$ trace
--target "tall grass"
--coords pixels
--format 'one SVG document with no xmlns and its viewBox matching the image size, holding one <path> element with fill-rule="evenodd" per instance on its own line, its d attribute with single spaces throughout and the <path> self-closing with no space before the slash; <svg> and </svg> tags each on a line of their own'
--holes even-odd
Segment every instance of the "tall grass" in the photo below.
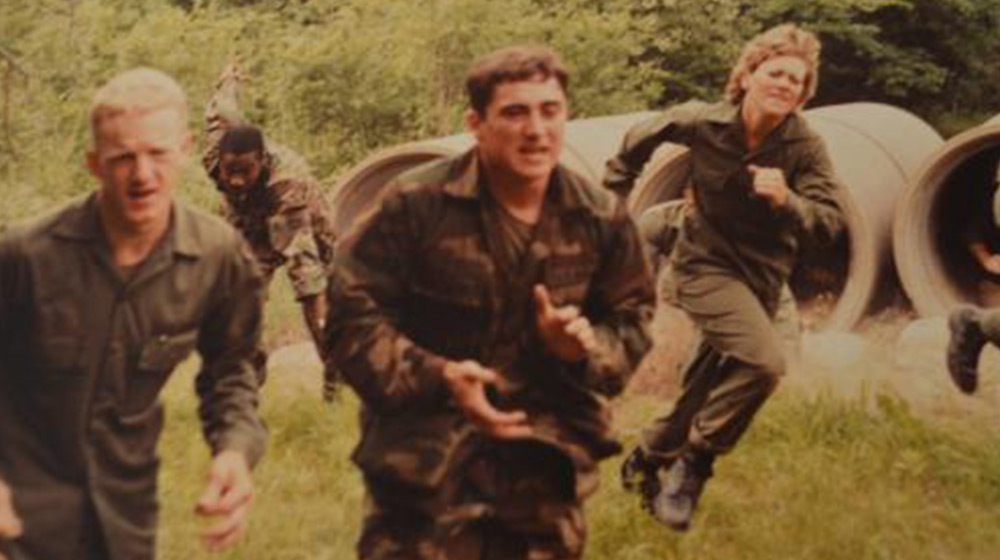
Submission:
<svg viewBox="0 0 1000 560">
<path fill-rule="evenodd" d="M 357 404 L 350 396 L 333 407 L 320 400 L 318 370 L 301 371 L 294 368 L 273 368 L 263 392 L 261 410 L 270 431 L 269 452 L 255 471 L 255 493 L 251 528 L 239 546 L 226 554 L 213 556 L 201 549 L 197 534 L 209 523 L 193 515 L 194 503 L 203 486 L 209 460 L 206 446 L 201 441 L 191 384 L 193 368 L 183 370 L 167 389 L 168 425 L 159 448 L 163 460 L 160 481 L 162 515 L 158 546 L 160 558 L 174 560 L 216 557 L 227 559 L 338 559 L 348 557 L 359 527 L 362 492 L 360 477 L 349 461 L 349 453 L 357 437 Z"/>
<path fill-rule="evenodd" d="M 903 399 L 888 392 L 857 398 L 785 390 L 772 399 L 735 452 L 717 462 L 716 475 L 708 486 L 693 530 L 682 536 L 667 531 L 640 510 L 636 497 L 622 493 L 616 476 L 620 458 L 604 463 L 602 489 L 587 506 L 590 535 L 587 558 L 597 560 L 681 559 L 724 560 L 995 559 L 1000 548 L 1000 429 L 981 425 L 982 417 L 944 423 L 911 410 Z M 319 402 L 319 367 L 278 365 L 263 392 L 262 412 L 271 430 L 270 452 L 255 472 L 256 495 L 250 532 L 239 546 L 217 558 L 254 560 L 351 558 L 362 512 L 362 486 L 348 456 L 357 438 L 357 403 L 351 394 L 332 407 Z M 199 435 L 191 389 L 191 364 L 167 387 L 168 425 L 162 444 L 160 559 L 212 558 L 199 547 L 197 536 L 201 524 L 191 512 L 205 475 L 207 455 Z M 647 396 L 630 394 L 617 404 L 619 429 L 628 444 L 635 444 L 639 432 L 666 404 Z"/>
</svg>

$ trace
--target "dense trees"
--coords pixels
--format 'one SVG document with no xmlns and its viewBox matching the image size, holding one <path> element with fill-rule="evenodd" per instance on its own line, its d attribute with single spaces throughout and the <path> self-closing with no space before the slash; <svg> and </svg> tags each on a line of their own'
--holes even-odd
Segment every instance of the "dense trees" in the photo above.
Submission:
<svg viewBox="0 0 1000 560">
<path fill-rule="evenodd" d="M 908 108 L 935 122 L 972 124 L 1000 109 L 1000 68 L 992 59 L 1000 49 L 1000 0 L 420 0 L 5 0 L 0 3 L 0 187 L 6 203 L 0 206 L 0 224 L 35 211 L 54 200 L 88 188 L 81 162 L 87 139 L 86 109 L 94 87 L 120 69 L 139 64 L 158 66 L 176 75 L 190 92 L 195 126 L 220 69 L 237 55 L 253 78 L 242 100 L 251 118 L 270 133 L 301 149 L 327 182 L 376 148 L 413 139 L 452 133 L 461 130 L 462 76 L 471 58 L 497 46 L 523 41 L 551 43 L 564 53 L 574 72 L 574 110 L 581 116 L 616 113 L 661 106 L 693 96 L 716 97 L 742 42 L 757 31 L 783 21 L 795 21 L 818 32 L 824 42 L 824 65 L 817 104 L 855 100 L 887 101 Z M 187 195 L 207 201 L 212 191 L 195 170 Z"/>
</svg>

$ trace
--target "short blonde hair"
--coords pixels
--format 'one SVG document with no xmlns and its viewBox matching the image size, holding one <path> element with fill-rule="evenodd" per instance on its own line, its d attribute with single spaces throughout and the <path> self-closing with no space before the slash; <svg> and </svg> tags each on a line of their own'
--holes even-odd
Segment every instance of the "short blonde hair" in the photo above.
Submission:
<svg viewBox="0 0 1000 560">
<path fill-rule="evenodd" d="M 188 106 L 185 93 L 178 83 L 169 75 L 156 69 L 141 67 L 120 73 L 109 81 L 96 92 L 90 107 L 90 121 L 93 138 L 96 144 L 100 125 L 106 119 L 123 114 L 132 113 L 144 113 L 164 108 L 175 108 L 178 112 L 179 116 L 186 125 L 188 117 Z"/>
<path fill-rule="evenodd" d="M 737 62 L 731 72 L 724 93 L 727 100 L 734 104 L 740 104 L 745 93 L 742 86 L 743 77 L 753 73 L 763 62 L 778 56 L 791 56 L 798 57 L 806 63 L 807 71 L 801 102 L 803 103 L 811 99 L 815 94 L 818 83 L 819 57 L 821 49 L 820 40 L 812 33 L 802 29 L 793 24 L 783 24 L 762 32 L 746 43 Z"/>
</svg>

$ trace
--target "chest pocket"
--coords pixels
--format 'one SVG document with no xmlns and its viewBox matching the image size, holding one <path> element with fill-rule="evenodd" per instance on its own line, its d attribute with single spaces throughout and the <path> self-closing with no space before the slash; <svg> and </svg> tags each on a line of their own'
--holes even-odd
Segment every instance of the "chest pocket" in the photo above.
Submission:
<svg viewBox="0 0 1000 560">
<path fill-rule="evenodd" d="M 287 253 L 293 243 L 312 242 L 309 232 L 309 219 L 308 212 L 303 208 L 287 212 L 268 218 L 267 223 L 270 242 L 273 248 L 280 253 Z"/>
<path fill-rule="evenodd" d="M 554 304 L 558 306 L 571 305 L 582 307 L 588 293 L 591 281 L 597 266 L 597 261 L 594 255 L 577 254 L 567 255 L 553 254 L 548 260 L 545 271 L 545 283 Z"/>
<path fill-rule="evenodd" d="M 137 364 L 137 371 L 127 377 L 127 389 L 125 401 L 120 404 L 123 414 L 127 416 L 145 413 L 154 402 L 173 369 L 190 354 L 197 340 L 197 330 L 172 335 L 158 335 L 149 339 L 142 345 Z"/>
<path fill-rule="evenodd" d="M 734 149 L 726 137 L 706 133 L 699 137 L 694 144 L 691 151 L 691 164 L 692 180 L 697 190 L 709 193 L 719 193 L 725 190 L 728 182 L 735 176 L 746 171 L 739 155 L 733 152 Z"/>
<path fill-rule="evenodd" d="M 146 372 L 168 372 L 188 356 L 195 346 L 197 335 L 197 330 L 174 335 L 158 335 L 151 338 L 144 343 L 141 350 L 138 363 L 139 370 Z"/>
<path fill-rule="evenodd" d="M 77 376 L 86 373 L 81 365 L 82 344 L 77 337 L 64 336 L 51 336 L 39 341 L 36 346 L 36 358 L 33 362 L 39 364 L 39 371 L 44 374 L 65 375 Z"/>
<path fill-rule="evenodd" d="M 39 372 L 43 374 L 72 375 L 84 375 L 83 354 L 84 347 L 79 334 L 80 324 L 76 307 L 60 299 L 55 299 L 39 305 L 41 311 L 35 319 L 37 323 L 33 325 L 27 338 L 30 342 L 26 345 L 30 353 L 28 363 L 38 364 Z M 20 352 L 19 348 L 14 348 L 14 352 Z"/>
<path fill-rule="evenodd" d="M 449 357 L 456 357 L 474 352 L 487 326 L 488 316 L 487 278 L 480 264 L 464 259 L 448 259 L 430 263 L 416 275 L 410 287 L 411 293 L 409 312 L 405 314 L 409 324 L 404 326 L 412 338 L 425 347 Z"/>
</svg>

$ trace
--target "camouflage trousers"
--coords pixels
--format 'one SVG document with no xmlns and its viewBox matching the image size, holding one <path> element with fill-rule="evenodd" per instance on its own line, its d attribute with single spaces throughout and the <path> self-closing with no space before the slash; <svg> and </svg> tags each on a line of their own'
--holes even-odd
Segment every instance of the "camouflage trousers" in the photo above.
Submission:
<svg viewBox="0 0 1000 560">
<path fill-rule="evenodd" d="M 555 448 L 535 442 L 491 442 L 479 449 L 432 495 L 406 495 L 386 484 L 367 478 L 366 513 L 357 549 L 360 560 L 576 560 L 582 557 L 586 533 L 582 504 L 576 497 L 573 468 L 568 458 Z"/>
<path fill-rule="evenodd" d="M 739 280 L 724 274 L 681 275 L 678 284 L 678 302 L 700 329 L 703 339 L 694 357 L 685 370 L 680 395 L 670 413 L 656 421 L 644 434 L 643 448 L 647 455 L 661 461 L 670 461 L 688 449 L 693 448 L 720 454 L 732 449 L 749 426 L 756 413 L 772 393 L 787 368 L 780 330 L 753 292 Z"/>
<path fill-rule="evenodd" d="M 325 351 L 313 335 L 312 338 L 317 354 L 324 365 L 322 394 L 324 401 L 331 402 L 336 400 L 342 381 L 342 377 L 339 371 L 326 363 Z M 255 349 L 252 362 L 256 375 L 258 386 L 262 388 L 268 376 L 268 353 L 263 338 Z M 270 287 L 276 268 L 272 266 L 261 266 L 264 289 L 264 305 L 270 300 Z"/>
</svg>

